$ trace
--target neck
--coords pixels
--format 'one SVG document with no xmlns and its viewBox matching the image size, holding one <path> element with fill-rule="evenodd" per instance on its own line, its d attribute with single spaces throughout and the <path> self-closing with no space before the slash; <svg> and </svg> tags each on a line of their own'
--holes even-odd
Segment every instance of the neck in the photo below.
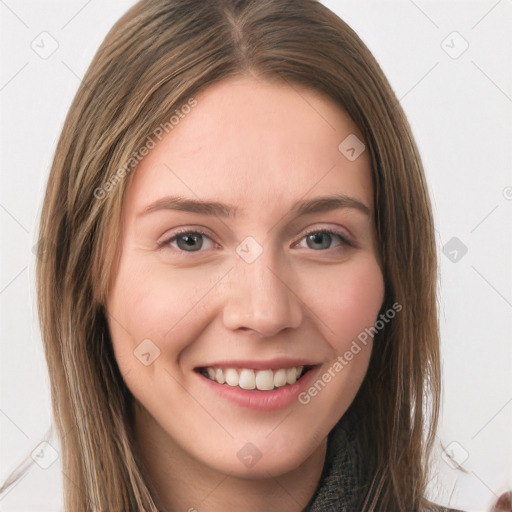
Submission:
<svg viewBox="0 0 512 512">
<path fill-rule="evenodd" d="M 225 512 L 225 510 L 242 510 L 246 512 L 267 512 L 271 510 L 285 510 L 289 512 L 302 512 L 314 494 L 320 481 L 326 455 L 327 439 L 324 439 L 308 458 L 298 467 L 284 474 L 274 475 L 268 474 L 268 478 L 251 479 L 238 477 L 220 472 L 193 457 L 178 446 L 144 409 L 137 408 L 135 419 L 135 431 L 139 454 L 158 499 L 158 504 L 162 512 L 198 512 L 203 509 L 212 512 Z"/>
</svg>

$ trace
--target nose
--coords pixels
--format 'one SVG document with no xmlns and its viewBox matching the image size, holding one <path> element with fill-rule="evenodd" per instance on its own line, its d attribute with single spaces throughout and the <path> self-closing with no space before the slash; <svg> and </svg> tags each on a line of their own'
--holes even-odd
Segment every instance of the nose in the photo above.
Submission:
<svg viewBox="0 0 512 512">
<path fill-rule="evenodd" d="M 264 250 L 254 261 L 249 263 L 242 258 L 237 258 L 234 269 L 229 273 L 229 283 L 226 283 L 227 297 L 224 307 L 223 318 L 226 328 L 234 330 L 240 329 L 254 331 L 265 337 L 270 337 L 287 328 L 296 328 L 302 323 L 303 307 L 299 297 L 299 284 L 295 278 L 291 269 L 284 261 L 280 261 L 268 250 Z"/>
</svg>

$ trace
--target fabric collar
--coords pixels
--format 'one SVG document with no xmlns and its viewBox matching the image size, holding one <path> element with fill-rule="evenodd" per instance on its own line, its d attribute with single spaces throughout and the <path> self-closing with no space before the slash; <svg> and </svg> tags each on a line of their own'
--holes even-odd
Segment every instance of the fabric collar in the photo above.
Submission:
<svg viewBox="0 0 512 512">
<path fill-rule="evenodd" d="M 328 436 L 327 451 L 319 486 L 309 503 L 303 512 L 351 512 L 359 510 L 369 487 L 370 481 L 370 469 L 367 461 L 363 464 L 361 458 L 362 446 L 353 415 L 348 410 L 331 431 Z"/>
</svg>

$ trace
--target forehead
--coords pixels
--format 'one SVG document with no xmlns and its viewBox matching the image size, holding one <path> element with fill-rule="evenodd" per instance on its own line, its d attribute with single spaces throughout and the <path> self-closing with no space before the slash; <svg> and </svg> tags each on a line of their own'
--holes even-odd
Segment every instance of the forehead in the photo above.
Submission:
<svg viewBox="0 0 512 512">
<path fill-rule="evenodd" d="M 192 109 L 186 109 L 175 126 L 141 161 L 129 184 L 125 200 L 129 208 L 139 211 L 152 201 L 169 194 L 199 199 L 216 200 L 239 206 L 240 216 L 271 211 L 304 198 L 333 193 L 340 193 L 353 196 L 363 201 L 372 209 L 372 183 L 368 155 L 365 150 L 355 161 L 350 161 L 338 147 L 348 137 L 363 138 L 346 112 L 333 101 L 314 91 L 283 82 L 278 84 L 249 78 L 237 78 L 215 84 L 196 97 L 197 104 Z"/>
</svg>

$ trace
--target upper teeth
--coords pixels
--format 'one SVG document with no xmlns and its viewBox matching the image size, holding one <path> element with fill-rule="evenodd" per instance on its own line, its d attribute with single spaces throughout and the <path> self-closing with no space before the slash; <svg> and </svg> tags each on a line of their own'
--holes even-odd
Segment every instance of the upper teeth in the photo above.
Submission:
<svg viewBox="0 0 512 512">
<path fill-rule="evenodd" d="M 274 371 L 269 369 L 265 370 L 240 369 L 230 368 L 225 369 L 219 368 L 206 368 L 205 373 L 210 379 L 222 384 L 226 384 L 233 387 L 237 386 L 243 389 L 250 390 L 257 389 L 263 391 L 272 390 L 276 387 L 281 387 L 290 384 L 294 384 L 301 374 L 305 366 L 299 366 L 297 367 L 285 368 Z"/>
</svg>

